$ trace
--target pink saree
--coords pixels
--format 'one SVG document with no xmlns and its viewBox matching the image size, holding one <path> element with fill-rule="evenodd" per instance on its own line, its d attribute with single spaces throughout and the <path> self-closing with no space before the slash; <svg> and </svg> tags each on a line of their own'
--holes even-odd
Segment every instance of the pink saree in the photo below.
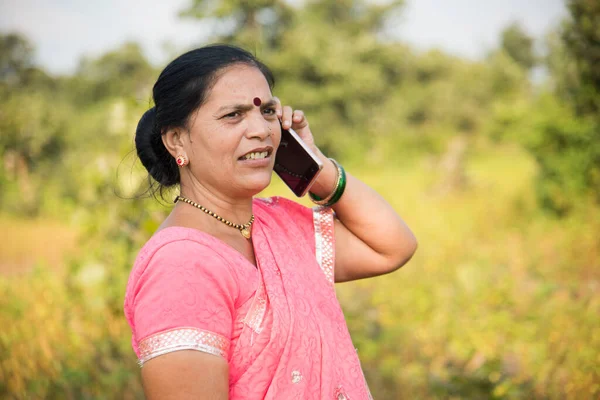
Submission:
<svg viewBox="0 0 600 400">
<path fill-rule="evenodd" d="M 207 234 L 190 228 L 172 227 L 157 232 L 140 251 L 130 276 L 125 297 L 125 314 L 132 330 L 132 344 L 141 365 L 153 358 L 173 351 L 191 349 L 205 352 L 227 359 L 229 366 L 229 398 L 234 399 L 311 399 L 360 400 L 371 398 L 334 289 L 334 239 L 332 210 L 321 207 L 310 209 L 283 198 L 254 199 L 253 241 L 258 269 L 230 246 Z"/>
</svg>

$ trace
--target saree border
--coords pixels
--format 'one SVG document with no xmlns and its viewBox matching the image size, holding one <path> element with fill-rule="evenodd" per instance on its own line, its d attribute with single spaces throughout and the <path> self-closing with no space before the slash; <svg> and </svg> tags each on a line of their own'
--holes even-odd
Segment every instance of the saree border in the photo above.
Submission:
<svg viewBox="0 0 600 400">
<path fill-rule="evenodd" d="M 244 324 L 251 328 L 255 333 L 260 334 L 263 328 L 262 323 L 265 316 L 267 305 L 267 301 L 265 293 L 265 289 L 261 279 L 257 292 L 253 300 L 249 310 L 243 320 Z"/>
<path fill-rule="evenodd" d="M 140 341 L 138 346 L 139 350 L 139 356 L 138 363 L 141 367 L 148 361 L 156 357 L 172 352 L 182 350 L 196 350 L 222 357 L 227 359 L 230 345 L 230 341 L 224 337 L 213 332 L 191 327 L 184 328 L 176 328 L 151 335 Z"/>
<path fill-rule="evenodd" d="M 335 261 L 335 248 L 334 225 L 334 214 L 332 208 L 320 206 L 313 208 L 313 218 L 315 237 L 315 249 L 317 261 L 325 275 L 328 282 L 333 285 L 335 281 L 334 267 Z"/>
</svg>

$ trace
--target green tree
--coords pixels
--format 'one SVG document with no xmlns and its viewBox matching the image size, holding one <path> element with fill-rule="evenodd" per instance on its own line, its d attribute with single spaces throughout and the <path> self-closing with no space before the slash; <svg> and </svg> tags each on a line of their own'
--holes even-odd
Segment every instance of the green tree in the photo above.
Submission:
<svg viewBox="0 0 600 400">
<path fill-rule="evenodd" d="M 36 67 L 33 59 L 34 55 L 34 47 L 27 39 L 19 34 L 14 33 L 0 34 L 0 88 L 9 89 L 23 88 L 25 86 L 36 86 L 36 90 L 48 87 L 52 87 L 52 79 L 43 71 Z"/>
<path fill-rule="evenodd" d="M 147 100 L 149 99 L 153 80 L 156 78 L 156 71 L 150 64 L 144 55 L 142 50 L 138 44 L 130 42 L 122 45 L 118 48 L 94 59 L 86 58 L 82 59 L 75 76 L 67 82 L 69 92 L 75 93 L 77 103 L 85 105 L 105 99 L 119 97 Z"/>
<path fill-rule="evenodd" d="M 63 131 L 65 126 L 67 105 L 55 97 L 52 91 L 56 86 L 56 82 L 33 63 L 34 49 L 27 39 L 17 34 L 0 35 L 0 158 L 2 162 L 0 170 L 0 184 L 4 187 L 0 194 L 0 202 L 9 209 L 17 209 L 29 213 L 36 213 L 39 208 L 38 189 L 42 184 L 42 180 L 48 175 L 45 166 L 58 159 L 64 147 Z M 7 207 L 6 201 L 12 205 Z"/>
<path fill-rule="evenodd" d="M 0 82 L 13 85 L 22 83 L 26 76 L 28 71 L 33 68 L 33 58 L 34 50 L 32 45 L 23 37 L 17 34 L 12 34 L 0 35 Z"/>
<path fill-rule="evenodd" d="M 538 186 L 538 193 L 543 205 L 559 214 L 564 214 L 571 210 L 582 198 L 590 198 L 600 205 L 600 67 L 600 29 L 600 5 L 597 1 L 579 0 L 572 0 L 567 3 L 571 17 L 563 23 L 557 35 L 551 35 L 549 39 L 550 51 L 547 61 L 555 91 L 556 97 L 542 97 L 538 105 L 538 116 L 536 126 L 536 133 L 529 138 L 528 146 L 540 165 L 540 180 Z"/>
<path fill-rule="evenodd" d="M 575 107 L 577 114 L 583 116 L 595 116 L 600 122 L 600 2 L 592 0 L 571 0 L 566 3 L 572 18 L 564 25 L 562 32 L 562 38 L 566 50 L 572 57 L 577 73 L 578 81 L 570 90 L 572 98 L 570 100 Z"/>
<path fill-rule="evenodd" d="M 504 29 L 501 34 L 501 48 L 518 64 L 527 70 L 530 70 L 536 63 L 536 58 L 533 47 L 534 41 L 526 32 L 519 22 L 513 22 Z"/>
<path fill-rule="evenodd" d="M 250 49 L 260 50 L 263 46 L 274 47 L 279 43 L 280 36 L 292 19 L 293 8 L 285 0 L 224 0 L 220 1 L 206 0 L 192 0 L 190 5 L 180 13 L 180 16 L 203 20 L 205 22 L 212 20 L 217 34 L 221 40 L 232 43 L 236 43 Z"/>
</svg>

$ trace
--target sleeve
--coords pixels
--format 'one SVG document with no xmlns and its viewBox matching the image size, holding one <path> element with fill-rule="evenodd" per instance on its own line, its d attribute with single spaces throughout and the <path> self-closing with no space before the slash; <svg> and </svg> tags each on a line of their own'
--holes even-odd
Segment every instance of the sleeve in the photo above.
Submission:
<svg viewBox="0 0 600 400">
<path fill-rule="evenodd" d="M 286 209 L 291 219 L 295 221 L 297 226 L 309 239 L 314 246 L 316 259 L 324 274 L 329 283 L 335 284 L 335 274 L 334 270 L 335 262 L 335 235 L 334 226 L 335 214 L 331 207 L 316 206 L 311 209 L 295 202 L 284 198 L 278 198 L 279 204 Z"/>
<path fill-rule="evenodd" d="M 180 240 L 165 245 L 156 251 L 135 285 L 132 304 L 133 332 L 134 347 L 141 366 L 150 359 L 174 351 L 191 349 L 206 352 L 228 359 L 234 312 L 235 294 L 238 288 L 229 266 L 223 258 L 205 245 L 189 240 Z"/>
</svg>

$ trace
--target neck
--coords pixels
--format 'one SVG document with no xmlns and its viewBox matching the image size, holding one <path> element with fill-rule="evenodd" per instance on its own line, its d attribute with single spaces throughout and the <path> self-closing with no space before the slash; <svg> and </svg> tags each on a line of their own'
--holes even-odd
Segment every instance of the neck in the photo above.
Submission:
<svg viewBox="0 0 600 400">
<path fill-rule="evenodd" d="M 250 219 L 252 215 L 252 197 L 235 198 L 203 185 L 199 182 L 195 182 L 192 184 L 184 184 L 182 181 L 181 188 L 181 196 L 182 196 L 199 204 L 216 214 L 236 224 L 246 224 Z"/>
</svg>

